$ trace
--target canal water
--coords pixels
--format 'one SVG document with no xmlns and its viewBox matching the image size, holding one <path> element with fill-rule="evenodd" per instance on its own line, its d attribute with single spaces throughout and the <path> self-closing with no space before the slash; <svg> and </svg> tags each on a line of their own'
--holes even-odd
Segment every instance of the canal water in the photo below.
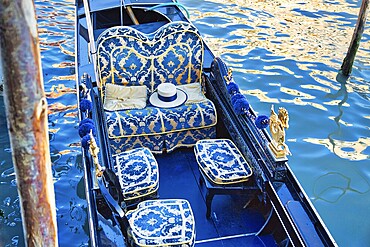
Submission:
<svg viewBox="0 0 370 247">
<path fill-rule="evenodd" d="M 289 164 L 337 242 L 341 246 L 370 246 L 370 222 L 369 218 L 370 198 L 370 72 L 370 22 L 367 23 L 351 76 L 347 81 L 337 75 L 354 30 L 361 1 L 341 0 L 307 1 L 279 0 L 268 1 L 258 0 L 211 0 L 207 1 L 181 0 L 190 12 L 190 17 L 216 55 L 221 56 L 233 70 L 235 78 L 256 112 L 268 115 L 271 107 L 286 107 L 290 116 L 290 127 L 287 131 L 287 143 L 293 155 L 289 157 Z M 37 11 L 45 90 L 48 98 L 49 110 L 50 147 L 56 199 L 59 242 L 60 246 L 88 246 L 89 242 L 83 184 L 82 180 L 83 172 L 77 127 L 78 123 L 74 71 L 74 0 L 55 1 L 35 1 Z M 20 212 L 14 171 L 11 160 L 11 152 L 6 129 L 4 106 L 0 95 L 0 176 L 0 246 L 24 246 Z"/>
</svg>

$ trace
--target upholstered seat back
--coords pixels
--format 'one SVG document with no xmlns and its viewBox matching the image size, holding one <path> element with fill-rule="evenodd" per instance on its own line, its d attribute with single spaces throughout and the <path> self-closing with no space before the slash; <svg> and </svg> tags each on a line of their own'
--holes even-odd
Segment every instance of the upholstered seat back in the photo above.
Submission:
<svg viewBox="0 0 370 247">
<path fill-rule="evenodd" d="M 109 28 L 100 35 L 97 42 L 97 60 L 100 79 L 103 86 L 108 83 L 131 86 L 146 85 L 152 93 L 160 83 L 169 82 L 178 85 L 195 82 L 201 82 L 201 78 L 203 58 L 203 42 L 197 30 L 192 24 L 185 22 L 172 22 L 163 26 L 153 33 L 149 34 L 144 34 L 131 27 L 121 26 Z"/>
</svg>

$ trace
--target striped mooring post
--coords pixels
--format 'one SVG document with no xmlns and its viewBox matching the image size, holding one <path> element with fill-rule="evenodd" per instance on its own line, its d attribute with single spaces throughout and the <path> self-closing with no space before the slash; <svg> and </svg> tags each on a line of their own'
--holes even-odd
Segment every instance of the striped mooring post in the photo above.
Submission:
<svg viewBox="0 0 370 247">
<path fill-rule="evenodd" d="M 0 52 L 3 69 L 4 85 L 4 100 L 13 161 L 15 171 L 20 204 L 25 242 L 27 246 L 58 246 L 56 213 L 54 189 L 49 148 L 47 109 L 47 103 L 44 90 L 37 25 L 34 2 L 30 0 L 0 0 Z"/>
</svg>

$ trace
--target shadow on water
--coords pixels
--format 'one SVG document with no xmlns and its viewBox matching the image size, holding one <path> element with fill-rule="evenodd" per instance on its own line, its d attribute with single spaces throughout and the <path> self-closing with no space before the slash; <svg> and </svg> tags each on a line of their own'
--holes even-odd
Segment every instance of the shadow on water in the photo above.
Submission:
<svg viewBox="0 0 370 247">
<path fill-rule="evenodd" d="M 321 176 L 316 179 L 313 190 L 314 196 L 313 201 L 321 200 L 333 204 L 337 202 L 347 193 L 355 193 L 363 195 L 370 191 L 370 183 L 367 178 L 358 173 L 357 175 L 362 177 L 362 179 L 366 184 L 367 190 L 362 190 L 352 187 L 351 182 L 351 178 L 341 173 L 337 172 L 329 172 Z M 337 129 L 328 135 L 328 139 L 332 146 L 332 152 L 335 153 L 336 151 L 336 139 L 332 136 L 341 136 L 342 132 L 340 120 L 341 120 L 344 113 L 343 106 L 348 100 L 349 96 L 347 89 L 347 84 L 350 79 L 349 76 L 345 76 L 339 71 L 336 77 L 336 81 L 340 83 L 340 87 L 338 91 L 334 93 L 329 93 L 324 97 L 334 100 L 340 100 L 337 105 L 339 113 L 333 119 L 337 127 Z M 348 148 L 344 151 L 349 151 Z"/>
<path fill-rule="evenodd" d="M 325 97 L 330 99 L 333 100 L 338 100 L 338 98 L 342 98 L 338 103 L 338 105 L 339 115 L 333 118 L 337 126 L 337 130 L 329 134 L 328 137 L 333 149 L 332 152 L 335 152 L 335 142 L 333 138 L 333 135 L 341 135 L 341 126 L 340 121 L 344 112 L 342 109 L 343 105 L 343 104 L 347 102 L 349 96 L 347 91 L 346 84 L 349 78 L 345 76 L 340 72 L 337 75 L 336 79 L 340 84 L 340 89 L 335 93 L 328 93 Z"/>
<path fill-rule="evenodd" d="M 335 204 L 337 202 L 347 193 L 356 193 L 360 195 L 364 195 L 370 191 L 370 184 L 366 177 L 365 177 L 360 174 L 356 174 L 362 179 L 366 189 L 363 188 L 357 189 L 353 187 L 351 178 L 342 174 L 338 172 L 330 172 L 323 175 L 316 179 L 313 190 L 314 196 L 310 199 L 314 202 L 320 200 L 331 204 Z"/>
<path fill-rule="evenodd" d="M 363 175 L 359 172 L 355 172 L 357 180 L 353 181 L 351 177 L 347 176 L 342 173 L 333 171 L 320 176 L 315 181 L 313 191 L 314 196 L 311 198 L 313 202 L 319 201 L 320 200 L 332 204 L 339 202 L 343 196 L 349 193 L 355 193 L 359 195 L 364 195 L 370 191 L 370 183 L 367 177 Z M 340 100 L 337 105 L 339 113 L 334 119 L 337 128 L 327 136 L 331 144 L 333 153 L 337 153 L 337 146 L 338 142 L 333 136 L 342 136 L 342 123 L 340 122 L 344 113 L 343 106 L 347 101 L 349 97 L 349 94 L 347 90 L 347 84 L 350 78 L 339 72 L 336 78 L 337 82 L 340 83 L 340 87 L 338 91 L 334 93 L 329 93 L 324 97 L 334 100 Z M 346 152 L 357 151 L 349 146 L 340 145 L 338 148 Z M 358 183 L 363 184 L 358 187 Z"/>
</svg>

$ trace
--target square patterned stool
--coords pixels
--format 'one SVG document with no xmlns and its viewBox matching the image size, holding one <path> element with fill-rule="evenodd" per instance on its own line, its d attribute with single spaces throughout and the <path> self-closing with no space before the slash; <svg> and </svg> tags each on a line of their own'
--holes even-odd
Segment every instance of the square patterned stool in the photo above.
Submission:
<svg viewBox="0 0 370 247">
<path fill-rule="evenodd" d="M 175 247 L 184 246 L 194 246 L 195 242 L 195 223 L 193 213 L 190 204 L 187 200 L 179 199 L 167 199 L 163 200 L 150 200 L 139 203 L 137 208 L 134 210 L 128 211 L 126 215 L 129 223 L 128 238 L 131 246 L 135 247 L 140 246 L 177 246 Z"/>
<path fill-rule="evenodd" d="M 252 170 L 250 166 L 232 141 L 227 139 L 204 139 L 206 140 L 201 140 L 196 143 L 194 151 L 200 170 L 200 184 L 204 183 L 207 190 L 206 199 L 206 204 L 207 208 L 206 217 L 209 218 L 211 213 L 211 206 L 213 198 L 215 194 L 227 194 L 248 192 L 249 187 L 248 181 L 252 174 Z"/>
<path fill-rule="evenodd" d="M 144 199 L 151 198 L 156 198 L 159 185 L 159 170 L 157 161 L 151 152 L 148 148 L 136 148 L 119 154 L 115 156 L 115 161 L 114 168 L 120 184 L 122 191 L 123 198 L 128 206 L 136 204 Z"/>
<path fill-rule="evenodd" d="M 184 199 L 166 199 L 148 200 L 140 202 L 135 209 L 127 211 L 126 204 L 119 204 L 106 187 L 107 183 L 106 176 L 97 177 L 99 187 L 102 195 L 111 210 L 112 217 L 117 219 L 120 228 L 124 236 L 127 246 L 134 247 L 186 247 L 194 247 L 196 236 L 195 229 L 195 219 L 189 202 Z M 106 174 L 107 170 L 102 174 Z"/>
</svg>

